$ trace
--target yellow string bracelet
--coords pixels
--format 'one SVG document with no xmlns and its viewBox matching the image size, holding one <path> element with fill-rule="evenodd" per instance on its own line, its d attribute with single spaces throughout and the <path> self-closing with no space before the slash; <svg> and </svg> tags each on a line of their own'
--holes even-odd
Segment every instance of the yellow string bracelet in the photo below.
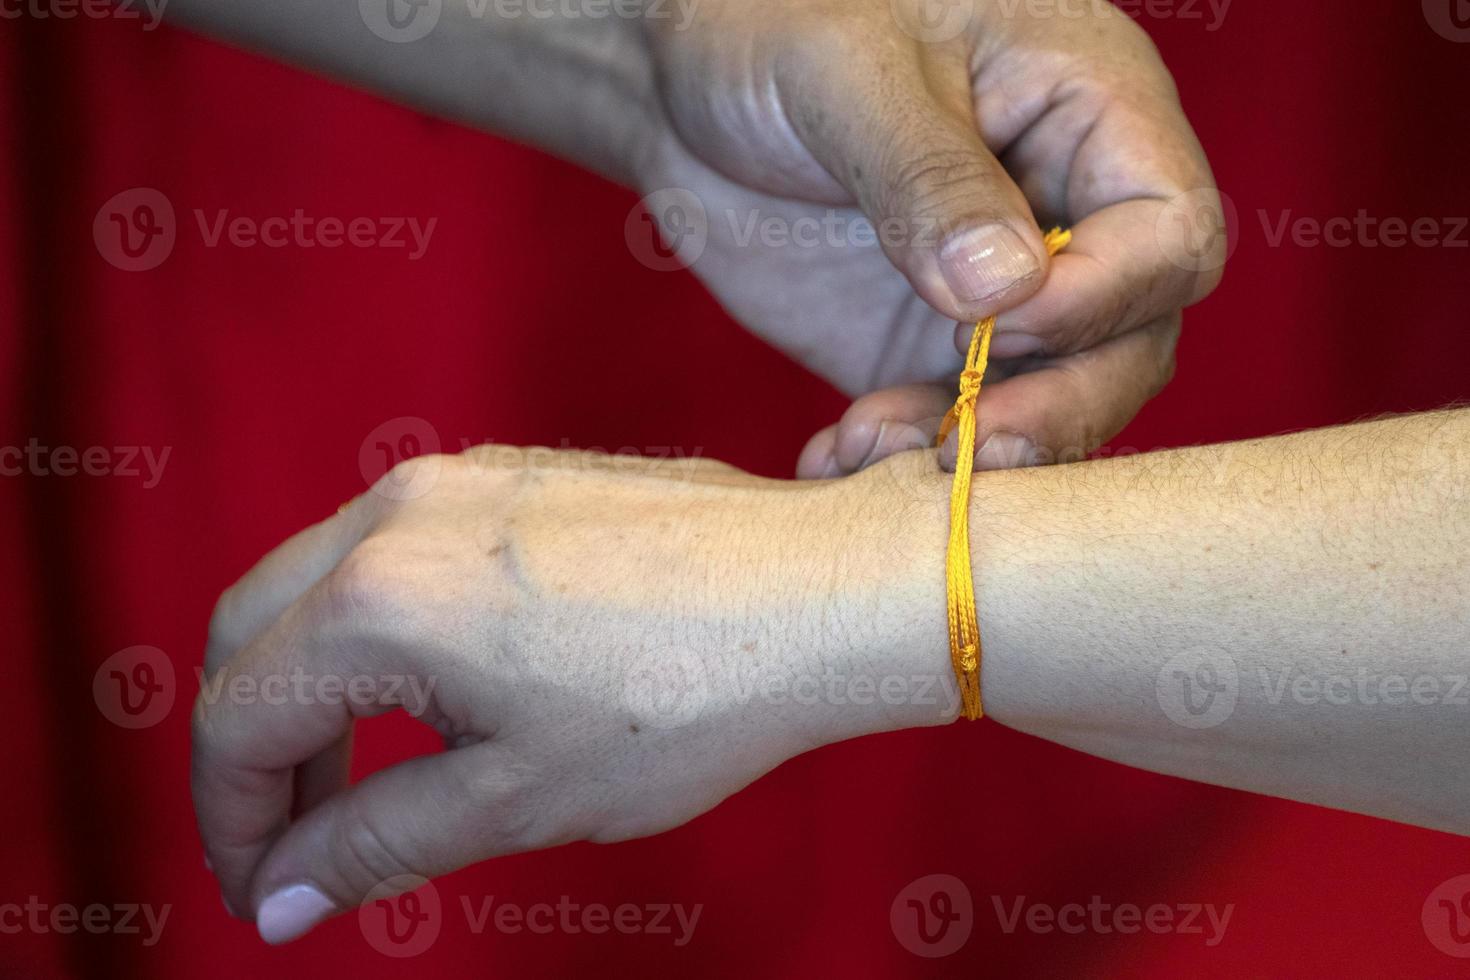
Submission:
<svg viewBox="0 0 1470 980">
<path fill-rule="evenodd" d="M 972 470 L 974 465 L 977 403 L 987 365 L 995 320 L 992 315 L 976 325 L 960 381 L 957 401 L 941 424 L 936 444 L 942 446 L 951 431 L 958 425 L 959 443 L 951 496 L 950 533 L 946 563 L 946 581 L 949 639 L 952 663 L 960 690 L 964 717 L 973 721 L 983 717 L 980 683 L 981 648 L 974 591 L 968 523 Z M 1057 228 L 1046 234 L 1044 241 L 1050 255 L 1055 255 L 1071 241 L 1071 233 Z"/>
</svg>

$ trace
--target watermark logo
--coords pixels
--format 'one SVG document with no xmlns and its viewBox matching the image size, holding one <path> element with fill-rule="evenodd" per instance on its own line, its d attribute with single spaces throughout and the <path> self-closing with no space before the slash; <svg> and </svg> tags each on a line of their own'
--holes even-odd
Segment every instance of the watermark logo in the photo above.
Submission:
<svg viewBox="0 0 1470 980">
<path fill-rule="evenodd" d="M 710 677 L 703 661 L 692 651 L 677 648 L 657 647 L 644 652 L 630 667 L 624 679 L 623 699 L 625 704 L 642 724 L 661 730 L 680 728 L 694 722 L 704 710 L 710 699 Z"/>
<path fill-rule="evenodd" d="M 1234 712 L 1239 692 L 1239 673 L 1235 660 L 1219 648 L 1197 647 L 1174 656 L 1163 665 L 1156 679 L 1156 694 L 1159 705 L 1170 720 L 1183 727 L 1193 729 L 1213 728 L 1225 722 Z"/>
<path fill-rule="evenodd" d="M 161 23 L 167 0 L 11 0 L 0 3 L 0 20 L 16 20 L 27 17 L 37 20 L 70 20 L 79 17 L 95 20 L 110 19 L 123 21 L 143 20 L 143 32 L 151 32 Z"/>
<path fill-rule="evenodd" d="M 177 237 L 177 222 L 172 204 L 163 193 L 153 188 L 135 187 L 118 193 L 102 205 L 93 220 L 93 238 L 100 255 L 114 267 L 131 272 L 149 271 L 161 265 L 173 251 Z"/>
<path fill-rule="evenodd" d="M 72 935 L 77 934 L 139 936 L 144 947 L 153 947 L 158 943 L 173 908 L 172 904 L 153 905 L 146 903 L 89 904 L 81 906 L 69 902 L 51 903 L 43 901 L 39 896 L 31 895 L 24 904 L 17 902 L 0 903 L 0 935 L 14 935 L 22 933 Z"/>
<path fill-rule="evenodd" d="M 1436 33 L 1447 40 L 1457 43 L 1470 43 L 1470 0 L 1422 0 L 1423 13 L 1427 22 Z"/>
<path fill-rule="evenodd" d="M 373 948 L 385 955 L 396 958 L 409 958 L 422 954 L 436 942 L 443 925 L 442 903 L 437 889 L 429 880 L 417 875 L 400 875 L 388 879 L 371 890 L 359 908 L 359 926 L 364 937 Z"/>
<path fill-rule="evenodd" d="M 640 264 L 655 271 L 668 272 L 691 266 L 700 258 L 708 242 L 709 224 L 707 212 L 699 197 L 687 189 L 674 187 L 657 190 L 645 196 L 630 210 L 625 220 L 624 235 L 629 251 Z"/>
<path fill-rule="evenodd" d="M 1039 935 L 1062 934 L 1132 935 L 1146 931 L 1156 935 L 1201 936 L 1207 948 L 1218 946 L 1224 938 L 1235 909 L 1234 903 L 1183 903 L 1173 904 L 1156 903 L 1145 906 L 1127 902 L 1119 903 L 1106 901 L 1099 895 L 1092 896 L 1087 903 L 1073 902 L 1058 905 L 1028 901 L 1027 896 L 1018 896 L 1008 902 L 998 895 L 992 895 L 991 900 L 1001 931 L 1010 936 L 1020 930 Z"/>
<path fill-rule="evenodd" d="M 51 446 L 44 444 L 36 437 L 32 437 L 23 445 L 0 446 L 0 477 L 17 477 L 26 476 L 39 478 L 84 476 L 95 477 L 140 478 L 142 487 L 149 490 L 159 485 L 172 451 L 172 446 L 165 446 L 158 450 L 150 446 L 108 446 L 94 445 L 82 447 L 69 445 Z"/>
<path fill-rule="evenodd" d="M 1470 873 L 1453 877 L 1443 882 L 1428 895 L 1421 910 L 1421 922 L 1425 935 L 1434 946 L 1446 955 L 1458 958 L 1470 958 Z"/>
<path fill-rule="evenodd" d="M 1292 209 L 1286 209 L 1274 215 L 1265 209 L 1258 209 L 1257 216 L 1268 247 L 1279 248 L 1286 244 L 1305 249 L 1322 247 L 1335 248 L 1397 249 L 1407 247 L 1461 249 L 1470 248 L 1470 217 L 1460 216 L 1406 218 L 1397 216 L 1378 216 L 1360 208 L 1354 216 L 1341 215 L 1324 218 L 1296 215 Z"/>
<path fill-rule="evenodd" d="M 233 213 L 229 208 L 191 208 L 192 223 L 181 228 L 171 201 L 157 189 L 141 187 L 123 191 L 109 199 L 94 216 L 93 235 L 98 252 L 107 262 L 125 271 L 140 272 L 156 268 L 170 257 L 181 233 L 190 226 L 204 248 L 265 249 L 302 248 L 381 250 L 402 253 L 408 261 L 417 261 L 425 255 L 439 218 L 422 219 L 411 216 L 338 216 L 309 214 L 302 208 L 263 217 Z"/>
<path fill-rule="evenodd" d="M 898 893 L 890 907 L 890 924 L 897 941 L 912 954 L 927 958 L 938 958 L 953 954 L 968 942 L 974 922 L 972 897 L 965 883 L 954 875 L 932 874 L 913 881 Z"/>
<path fill-rule="evenodd" d="M 358 0 L 359 14 L 365 26 L 377 37 L 391 43 L 410 43 L 424 38 L 434 30 L 442 13 L 443 0 Z"/>
<path fill-rule="evenodd" d="M 1194 21 L 1202 23 L 1207 33 L 1214 33 L 1223 26 L 1233 0 L 999 0 L 998 8 L 1003 18 L 1012 19 L 1022 15 L 1032 19 L 1097 20 L 1123 16 L 1135 19 Z"/>
<path fill-rule="evenodd" d="M 532 935 L 579 934 L 600 935 L 614 932 L 624 935 L 638 934 L 670 937 L 674 947 L 684 947 L 691 941 L 704 907 L 702 902 L 687 906 L 682 903 L 651 903 L 640 905 L 626 902 L 613 907 L 600 902 L 580 903 L 563 894 L 556 903 L 536 902 L 528 905 L 496 899 L 492 894 L 472 903 L 470 896 L 461 896 L 460 903 L 470 932 L 478 936 L 492 926 L 497 932 L 513 935 L 527 933 Z"/>
<path fill-rule="evenodd" d="M 1156 240 L 1166 258 L 1178 268 L 1195 272 L 1213 271 L 1222 268 L 1233 254 L 1238 238 L 1234 231 L 1238 226 L 1238 211 L 1229 196 L 1212 188 L 1200 188 L 1174 196 L 1168 201 L 1157 217 L 1155 229 Z"/>
<path fill-rule="evenodd" d="M 960 37 L 969 27 L 975 15 L 975 0 L 890 0 L 890 8 L 894 21 L 904 33 L 915 40 L 925 43 L 944 43 Z"/>
<path fill-rule="evenodd" d="M 176 696 L 175 672 L 172 663 L 163 651 L 154 646 L 138 645 L 116 652 L 102 663 L 93 677 L 93 698 L 104 717 L 120 727 L 128 729 L 148 728 L 163 720 L 171 710 Z"/>
<path fill-rule="evenodd" d="M 396 501 L 416 499 L 429 492 L 437 482 L 441 467 L 438 458 L 441 448 L 440 438 L 436 429 L 424 418 L 404 416 L 388 420 L 375 427 L 363 440 L 359 448 L 358 461 L 361 474 L 374 493 Z M 394 470 L 397 464 L 416 457 L 427 457 L 412 469 Z"/>
</svg>

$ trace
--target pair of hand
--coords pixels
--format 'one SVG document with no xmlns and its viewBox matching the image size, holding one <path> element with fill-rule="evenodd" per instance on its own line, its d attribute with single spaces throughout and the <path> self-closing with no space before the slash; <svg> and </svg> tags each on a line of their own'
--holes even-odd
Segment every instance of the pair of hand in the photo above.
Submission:
<svg viewBox="0 0 1470 980">
<path fill-rule="evenodd" d="M 735 318 L 857 399 L 841 421 L 813 437 L 799 461 L 799 476 L 837 476 L 931 441 L 954 396 L 953 379 L 975 320 L 999 313 L 992 376 L 980 399 L 979 466 L 994 468 L 1080 457 L 1117 433 L 1171 377 L 1182 308 L 1205 297 L 1219 281 L 1227 246 L 1219 197 L 1201 148 L 1181 110 L 1172 80 L 1144 31 L 1107 3 L 1018 4 L 957 0 L 704 0 L 688 25 L 653 19 L 646 35 L 661 108 L 646 150 L 632 168 L 671 242 L 684 244 L 694 270 Z M 1048 262 L 1040 227 L 1070 226 L 1074 237 L 1066 252 Z"/>
<path fill-rule="evenodd" d="M 490 449 L 407 462 L 345 512 L 289 540 L 222 597 L 211 625 L 206 681 L 195 711 L 193 784 L 202 837 L 228 903 L 272 941 L 286 941 L 366 897 L 491 856 L 579 839 L 612 841 L 677 826 L 799 751 L 866 732 L 950 721 L 957 711 L 946 653 L 942 571 L 948 489 L 930 454 L 895 455 L 933 440 L 973 321 L 1000 312 L 993 374 L 981 398 L 980 467 L 1011 467 L 1084 452 L 1115 433 L 1171 375 L 1181 309 L 1215 287 L 1226 248 L 1210 173 L 1157 55 L 1137 26 L 1099 5 L 949 4 L 959 29 L 936 35 L 918 0 L 704 0 L 686 30 L 651 19 L 636 46 L 651 84 L 641 147 L 626 169 L 646 192 L 680 189 L 704 212 L 703 250 L 691 265 L 738 320 L 856 397 L 842 421 L 812 438 L 798 466 L 803 477 L 861 476 L 798 486 L 754 479 L 712 462 L 684 481 L 624 461 Z M 346 784 L 353 721 L 404 706 L 438 729 L 451 750 Z M 787 230 L 819 228 L 811 245 L 766 241 L 760 227 L 770 217 Z M 1039 226 L 1057 223 L 1073 229 L 1070 249 L 1048 262 Z M 234 696 L 284 685 L 289 697 Z"/>
</svg>

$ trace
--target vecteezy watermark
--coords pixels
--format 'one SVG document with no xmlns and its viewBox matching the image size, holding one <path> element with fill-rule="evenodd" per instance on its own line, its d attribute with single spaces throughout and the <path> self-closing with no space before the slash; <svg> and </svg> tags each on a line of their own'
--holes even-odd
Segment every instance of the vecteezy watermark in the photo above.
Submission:
<svg viewBox="0 0 1470 980">
<path fill-rule="evenodd" d="M 359 17 L 372 34 L 389 43 L 410 43 L 427 37 L 438 25 L 446 3 L 462 3 L 466 14 L 476 20 L 494 19 L 499 21 L 610 20 L 673 21 L 672 30 L 685 31 L 692 24 L 701 0 L 358 0 Z"/>
<path fill-rule="evenodd" d="M 209 677 L 201 667 L 195 667 L 200 690 L 199 701 L 210 706 L 222 702 L 234 705 L 348 705 L 361 708 L 400 706 L 413 716 L 421 715 L 427 708 L 437 682 L 437 677 L 398 674 L 348 675 L 311 673 L 298 666 L 289 672 L 260 675 L 231 673 L 224 669 L 217 670 Z"/>
<path fill-rule="evenodd" d="M 1203 23 L 1205 31 L 1213 33 L 1222 27 L 1234 0 L 997 0 L 997 8 L 1003 17 L 1009 19 L 1022 16 L 1038 19 L 1104 19 L 1116 16 L 1125 16 L 1135 19 L 1197 21 Z"/>
<path fill-rule="evenodd" d="M 70 935 L 82 932 L 94 935 L 139 936 L 145 948 L 158 944 L 173 906 L 167 903 L 157 906 L 146 903 L 49 903 L 32 894 L 23 902 L 0 902 L 0 935 L 16 935 L 21 933 Z"/>
<path fill-rule="evenodd" d="M 1180 726 L 1191 729 L 1214 728 L 1229 719 L 1234 712 L 1239 694 L 1240 676 L 1235 660 L 1221 649 L 1209 646 L 1198 646 L 1172 656 L 1161 668 L 1156 679 L 1156 695 L 1158 704 L 1169 719 Z"/>
<path fill-rule="evenodd" d="M 407 958 L 419 955 L 431 947 L 437 939 L 443 927 L 443 905 L 437 889 L 431 881 L 417 875 L 400 875 L 386 880 L 372 889 L 360 905 L 358 915 L 359 927 L 366 941 L 377 951 L 394 958 Z"/>
<path fill-rule="evenodd" d="M 719 210 L 712 216 L 698 196 L 685 188 L 665 188 L 647 195 L 631 208 L 625 219 L 624 234 L 629 251 L 640 264 L 655 271 L 668 272 L 696 264 L 707 246 L 712 232 L 719 234 L 720 240 L 738 249 L 758 248 L 762 250 L 833 248 L 873 249 L 909 247 L 939 249 L 949 231 L 939 219 L 884 218 L 876 225 L 864 215 L 852 210 L 828 209 L 820 214 L 804 214 L 793 217 L 756 208 Z"/>
<path fill-rule="evenodd" d="M 514 902 L 491 895 L 478 896 L 460 895 L 455 906 L 469 931 L 477 936 L 491 930 L 506 935 L 645 935 L 666 937 L 677 947 L 686 946 L 692 939 L 703 911 L 703 904 L 663 903 L 620 903 L 582 902 L 563 894 L 554 901 Z M 445 924 L 447 906 L 434 883 L 414 874 L 392 877 L 371 890 L 359 908 L 359 926 L 367 942 L 378 951 L 398 959 L 420 955 L 434 945 Z"/>
<path fill-rule="evenodd" d="M 1265 666 L 1256 667 L 1256 675 L 1267 702 L 1274 706 L 1289 703 L 1306 706 L 1326 705 L 1331 706 L 1435 706 L 1470 707 L 1470 674 L 1417 674 L 1381 673 L 1361 666 L 1354 672 L 1304 672 L 1293 664 L 1275 670 Z"/>
<path fill-rule="evenodd" d="M 142 21 L 142 29 L 146 32 L 154 30 L 162 20 L 167 0 L 0 0 L 0 20 L 14 20 L 25 18 L 39 20 L 70 20 L 79 17 L 96 20 L 109 19 L 124 21 Z"/>
<path fill-rule="evenodd" d="M 94 477 L 142 478 L 143 489 L 152 489 L 159 484 L 173 447 L 129 446 L 46 446 L 37 437 L 31 437 L 24 446 L 0 446 L 0 477 L 70 477 L 80 475 Z"/>
<path fill-rule="evenodd" d="M 1470 874 L 1463 874 L 1448 879 L 1436 886 L 1425 899 L 1421 911 L 1421 925 L 1428 940 L 1439 950 L 1449 956 L 1459 958 L 1470 958 Z"/>
<path fill-rule="evenodd" d="M 964 882 L 955 876 L 946 874 L 931 874 L 915 880 L 900 890 L 890 906 L 890 926 L 897 941 L 909 952 L 925 958 L 937 958 L 950 955 L 963 947 L 970 937 L 974 923 L 973 904 L 970 892 Z"/>
<path fill-rule="evenodd" d="M 526 471 L 561 472 L 602 468 L 609 457 L 642 460 L 647 474 L 694 480 L 704 459 L 703 448 L 669 445 L 605 447 L 597 446 L 575 446 L 564 436 L 557 446 L 518 447 L 486 439 L 458 438 L 456 459 L 469 472 L 486 472 L 502 466 Z M 358 452 L 359 472 L 374 494 L 398 501 L 413 500 L 430 492 L 441 477 L 445 444 L 434 425 L 418 416 L 400 416 L 376 425 L 361 441 Z M 413 466 L 398 465 L 415 459 Z"/>
<path fill-rule="evenodd" d="M 625 218 L 624 235 L 630 253 L 643 265 L 655 271 L 665 272 L 695 265 L 709 242 L 709 217 L 702 200 L 690 190 L 674 187 L 652 191 L 632 207 Z"/>
<path fill-rule="evenodd" d="M 1026 896 L 1001 897 L 993 894 L 990 898 L 1001 931 L 1010 936 L 1020 930 L 1040 935 L 1061 934 L 1132 935 L 1147 932 L 1158 935 L 1200 936 L 1208 948 L 1218 946 L 1223 940 L 1235 907 L 1234 903 L 1219 905 L 1212 903 L 1156 903 L 1143 906 L 1129 902 L 1116 903 L 1104 901 L 1101 896 L 1094 895 L 1085 903 L 1075 902 L 1058 905 L 1028 901 Z"/>
<path fill-rule="evenodd" d="M 172 663 L 165 653 L 156 646 L 138 645 L 121 650 L 108 657 L 94 673 L 93 684 L 94 701 L 105 718 L 122 728 L 139 729 L 150 727 L 163 720 L 172 708 L 176 694 L 175 673 Z"/>
<path fill-rule="evenodd" d="M 389 499 L 401 501 L 416 499 L 429 492 L 437 482 L 440 465 L 437 459 L 441 444 L 437 429 L 425 419 L 414 416 L 401 416 L 381 423 L 368 433 L 360 444 L 358 456 L 359 470 L 366 484 L 376 493 Z M 397 467 L 401 463 L 414 458 L 423 458 L 412 469 Z"/>
<path fill-rule="evenodd" d="M 1293 663 L 1259 664 L 1244 668 L 1222 649 L 1206 646 L 1193 648 L 1169 659 L 1159 671 L 1156 681 L 1157 702 L 1171 721 L 1185 728 L 1200 729 L 1216 727 L 1231 718 L 1242 695 L 1248 689 L 1250 702 L 1264 708 L 1278 708 L 1284 705 L 1320 708 L 1347 707 L 1415 707 L 1470 708 L 1470 673 L 1385 672 L 1362 666 L 1349 670 L 1322 670 L 1317 664 L 1307 669 Z"/>
<path fill-rule="evenodd" d="M 829 665 L 814 673 L 756 665 L 747 657 L 707 658 L 686 649 L 659 647 L 644 651 L 625 675 L 623 702 L 642 723 L 657 729 L 673 729 L 695 723 L 710 704 L 747 706 L 753 704 L 774 707 L 899 707 L 929 709 L 935 719 L 950 719 L 958 714 L 961 700 L 952 674 L 876 674 L 843 671 Z M 723 664 L 712 670 L 711 663 Z"/>
<path fill-rule="evenodd" d="M 1265 209 L 1258 209 L 1258 218 L 1268 247 L 1278 248 L 1288 243 L 1299 248 L 1378 248 L 1397 249 L 1406 247 L 1463 249 L 1470 248 L 1470 217 L 1382 217 L 1370 214 L 1366 209 L 1359 209 L 1355 215 L 1320 218 L 1296 215 L 1290 208 L 1273 215 Z"/>
<path fill-rule="evenodd" d="M 423 258 L 439 218 L 391 216 L 319 216 L 296 207 L 286 214 L 261 216 L 236 214 L 227 208 L 192 209 L 192 226 L 204 248 L 264 249 L 309 248 L 335 249 L 344 247 L 402 252 L 410 262 Z M 117 193 L 100 207 L 93 221 L 93 240 L 102 258 L 123 271 L 138 272 L 157 268 L 172 254 L 181 230 L 172 202 L 156 188 L 138 187 Z"/>
<path fill-rule="evenodd" d="M 1235 231 L 1238 221 L 1238 211 L 1229 196 L 1213 188 L 1198 188 L 1173 196 L 1163 207 L 1156 218 L 1155 238 L 1164 256 L 1177 267 L 1186 271 L 1201 272 L 1218 270 L 1226 264 L 1233 253 L 1238 241 Z"/>
<path fill-rule="evenodd" d="M 1447 40 L 1457 43 L 1470 43 L 1470 3 L 1465 0 L 1422 0 L 1422 9 L 1426 21 L 1436 33 Z"/>
<path fill-rule="evenodd" d="M 890 0 L 890 11 L 895 23 L 907 36 L 924 43 L 945 43 L 960 37 L 970 26 L 976 14 L 976 0 Z"/>
<path fill-rule="evenodd" d="M 600 935 L 607 934 L 664 936 L 676 947 L 684 947 L 691 941 L 704 908 L 702 902 L 687 906 L 681 903 L 620 903 L 613 905 L 597 902 L 579 902 L 563 894 L 555 902 L 541 901 L 527 904 L 497 900 L 495 896 L 485 896 L 473 901 L 470 896 L 460 896 L 460 904 L 471 932 L 479 935 L 490 928 L 502 934 L 566 935 Z"/>
<path fill-rule="evenodd" d="M 643 725 L 660 730 L 680 728 L 695 722 L 709 703 L 711 678 L 703 658 L 692 651 L 679 648 L 655 646 L 640 654 L 624 675 L 623 702 L 629 710 Z"/>
</svg>

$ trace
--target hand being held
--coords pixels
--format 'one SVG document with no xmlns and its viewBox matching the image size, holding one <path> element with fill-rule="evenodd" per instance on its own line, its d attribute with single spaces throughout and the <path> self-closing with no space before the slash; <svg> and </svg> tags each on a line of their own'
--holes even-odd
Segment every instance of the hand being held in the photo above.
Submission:
<svg viewBox="0 0 1470 980">
<path fill-rule="evenodd" d="M 931 589 L 933 554 L 944 538 L 940 495 L 904 483 L 937 479 L 929 454 L 915 454 L 902 481 L 874 472 L 850 481 L 797 485 L 754 478 L 713 461 L 662 462 L 484 446 L 460 455 L 410 459 L 336 516 L 297 535 L 270 554 L 222 597 L 211 622 L 205 677 L 193 716 L 192 790 L 203 843 L 227 904 L 272 942 L 286 941 L 373 894 L 496 856 L 581 840 L 608 842 L 652 834 L 685 822 L 797 753 L 857 734 L 952 720 L 941 597 Z M 442 734 L 447 751 L 393 766 L 347 785 L 354 721 L 401 707 Z M 908 677 L 890 658 L 918 647 L 928 686 L 922 698 L 836 695 L 804 699 L 792 692 L 876 675 Z M 895 613 L 906 596 L 925 618 Z"/>
<path fill-rule="evenodd" d="M 668 127 L 637 167 L 644 192 L 675 188 L 649 200 L 654 213 L 667 204 L 689 225 L 689 210 L 703 213 L 692 267 L 736 318 L 858 399 L 842 422 L 816 435 L 802 457 L 801 476 L 838 476 L 931 439 L 954 396 L 952 381 L 975 320 L 999 312 L 991 381 L 981 397 L 979 441 L 981 468 L 1020 465 L 1087 451 L 1118 432 L 1171 377 L 1182 310 L 1216 287 L 1227 250 L 1221 206 L 1207 162 L 1180 106 L 1172 79 L 1143 30 L 1107 3 L 1015 4 L 921 0 L 703 0 L 690 21 L 650 19 L 648 38 Z M 1074 238 L 1066 253 L 1047 261 L 1041 231 L 1055 224 L 1071 227 Z"/>
</svg>

